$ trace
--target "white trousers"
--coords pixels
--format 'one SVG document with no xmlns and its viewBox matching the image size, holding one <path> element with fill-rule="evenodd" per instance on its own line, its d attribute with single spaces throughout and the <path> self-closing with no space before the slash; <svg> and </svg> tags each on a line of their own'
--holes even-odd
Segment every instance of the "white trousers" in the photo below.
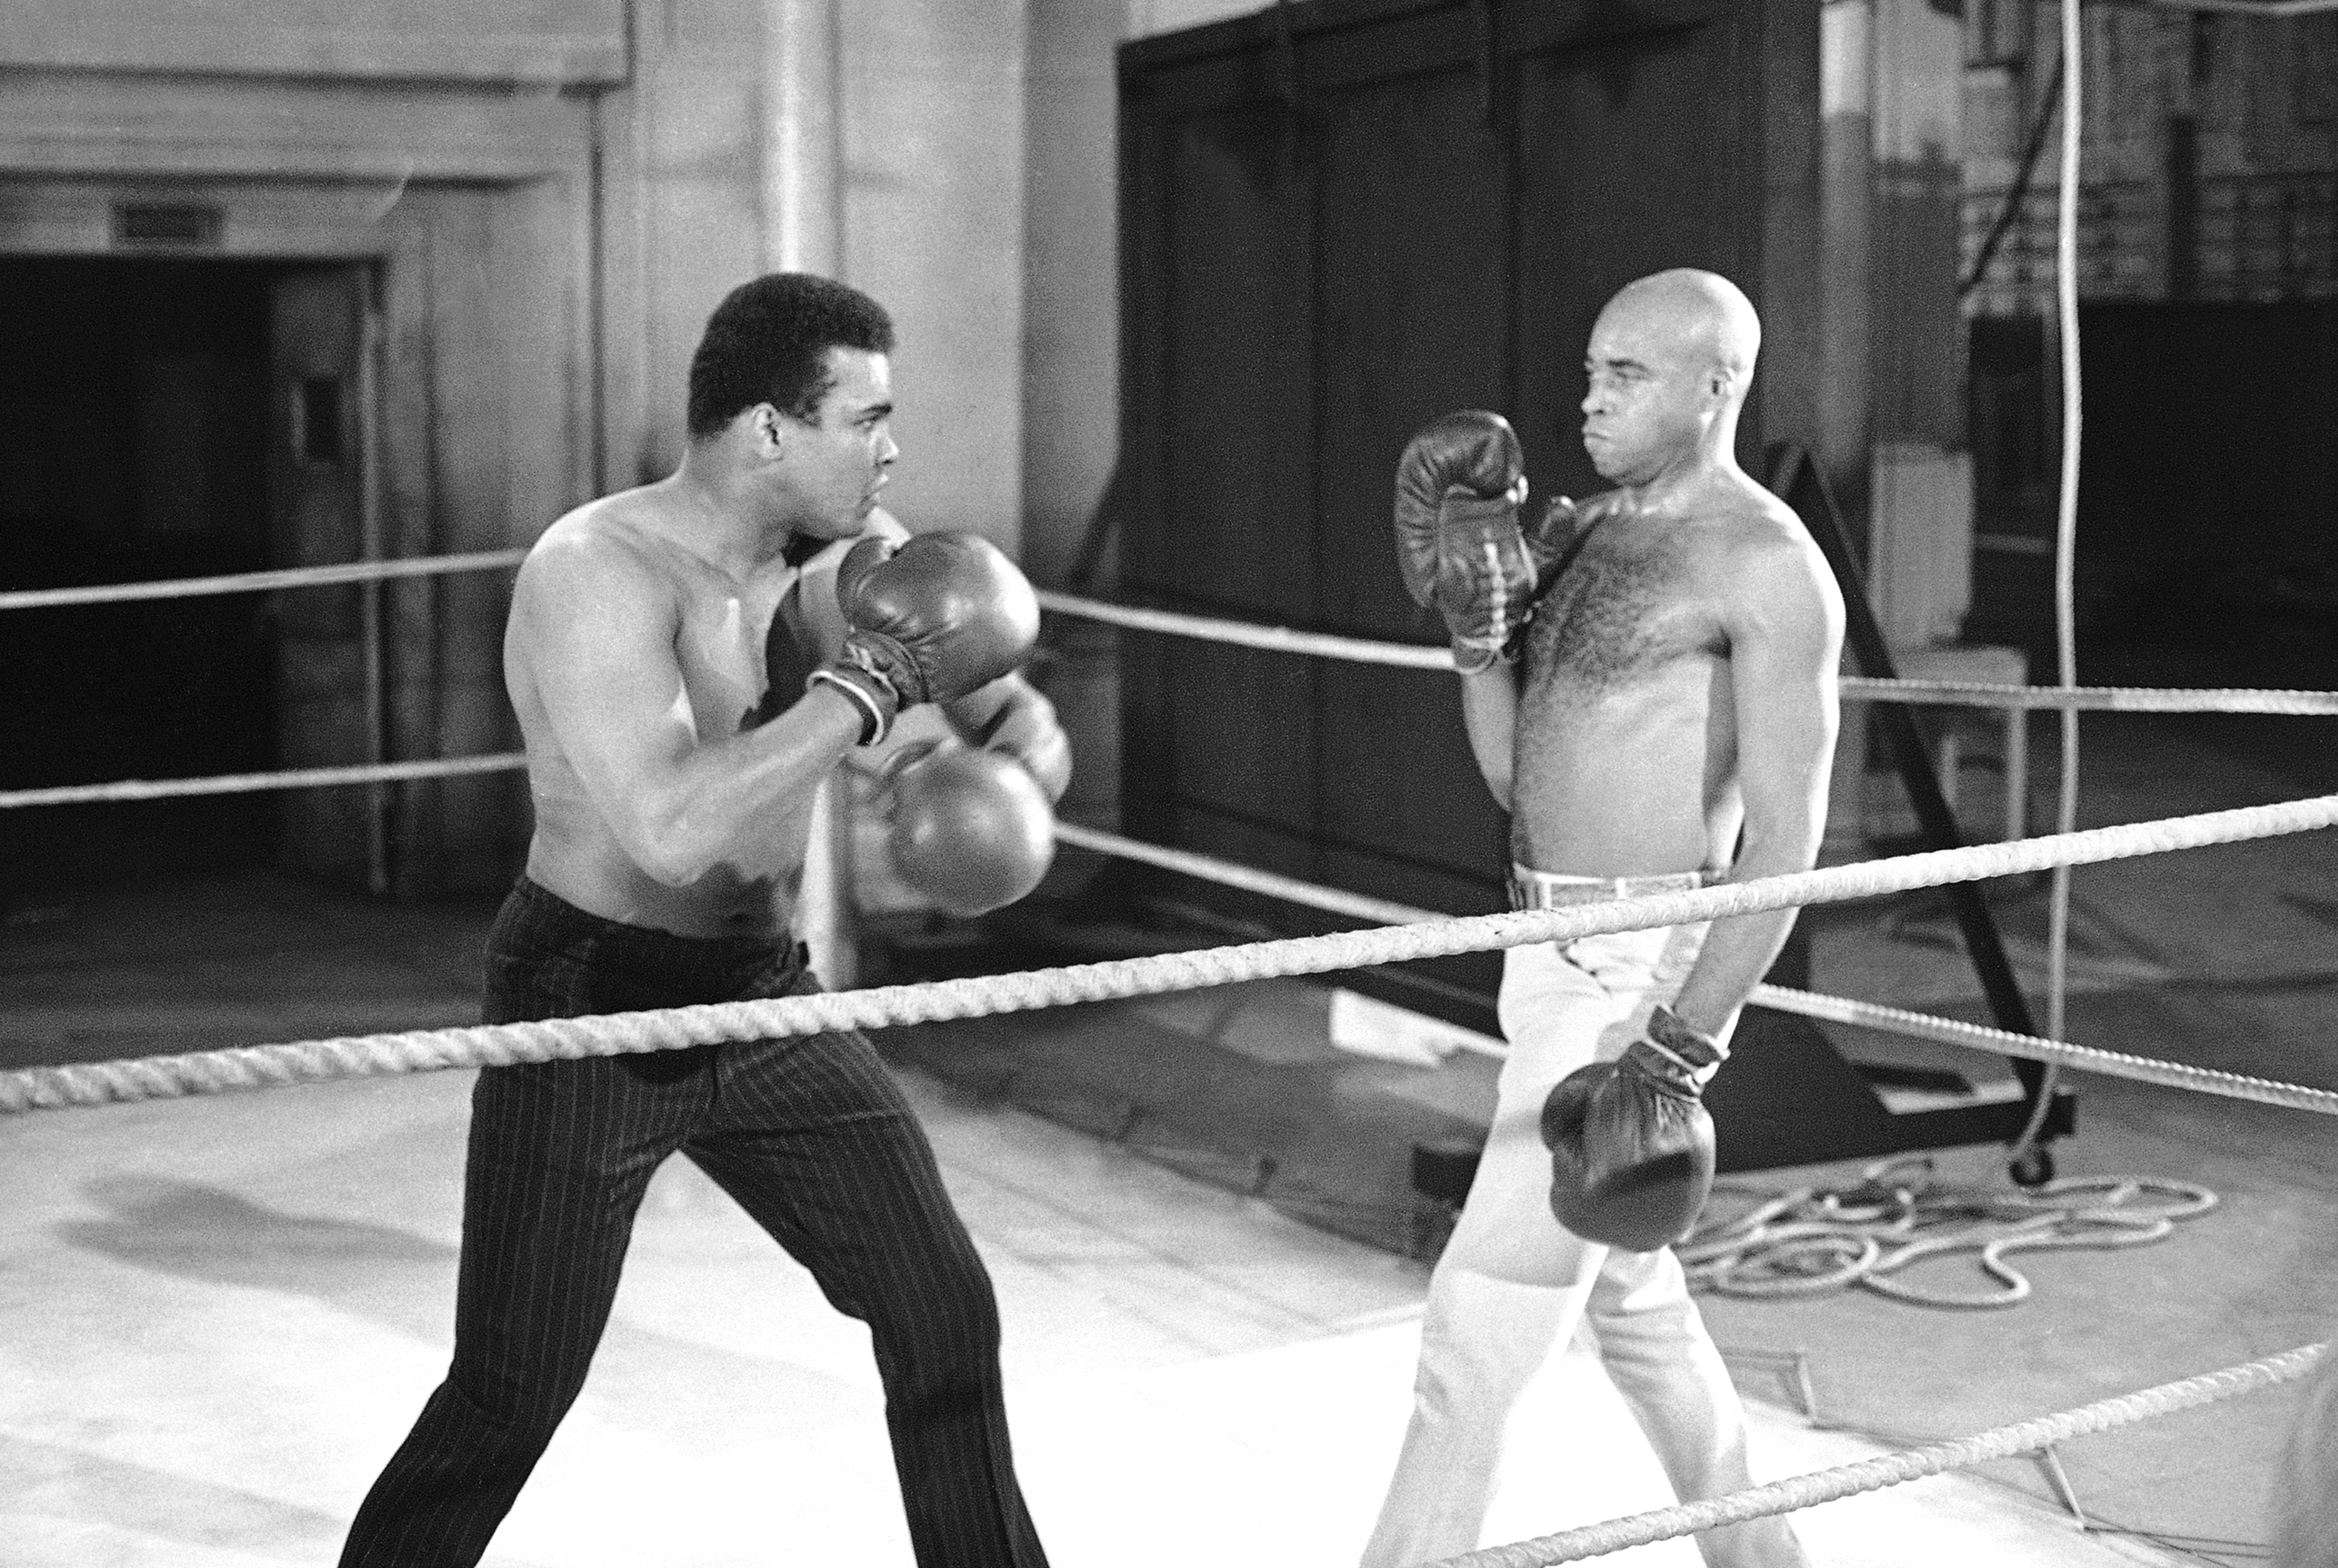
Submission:
<svg viewBox="0 0 2338 1568">
<path fill-rule="evenodd" d="M 1581 1064 L 1617 1057 L 1639 1035 L 1652 1007 L 1675 996 L 1704 940 L 1701 924 L 1508 949 L 1498 1005 L 1510 1049 L 1499 1079 L 1497 1111 L 1470 1191 L 1429 1284 L 1412 1413 L 1397 1467 L 1363 1560 L 1364 1568 L 1408 1568 L 1475 1549 L 1499 1477 L 1504 1433 L 1518 1395 L 1551 1353 L 1588 1317 L 1604 1366 L 1682 1501 L 1717 1495 L 1750 1485 L 1744 1410 L 1671 1251 L 1620 1252 L 1577 1237 L 1557 1224 L 1548 1206 L 1550 1159 L 1539 1138 L 1539 1112 L 1551 1086 Z M 1699 1534 L 1704 1559 L 1717 1567 L 1800 1565 L 1805 1561 L 1790 1526 L 1773 1518 Z"/>
</svg>

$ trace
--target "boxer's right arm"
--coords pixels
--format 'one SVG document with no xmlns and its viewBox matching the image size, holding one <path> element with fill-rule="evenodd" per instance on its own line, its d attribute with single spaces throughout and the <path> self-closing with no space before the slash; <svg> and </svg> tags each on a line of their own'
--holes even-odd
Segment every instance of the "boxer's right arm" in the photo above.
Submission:
<svg viewBox="0 0 2338 1568">
<path fill-rule="evenodd" d="M 507 661 L 520 667 L 544 713 L 550 741 L 579 777 L 594 808 L 625 853 L 646 874 L 667 886 L 686 887 L 738 850 L 752 820 L 778 799 L 809 794 L 863 733 L 864 715 L 847 697 L 831 690 L 809 692 L 777 720 L 738 734 L 702 740 L 673 646 L 681 614 L 672 588 L 624 545 L 588 537 L 541 545 L 518 574 L 507 632 Z"/>
<path fill-rule="evenodd" d="M 1498 662 L 1484 669 L 1460 676 L 1464 722 L 1476 762 L 1497 804 L 1505 811 L 1510 810 L 1518 689 L 1515 665 L 1508 662 Z"/>
</svg>

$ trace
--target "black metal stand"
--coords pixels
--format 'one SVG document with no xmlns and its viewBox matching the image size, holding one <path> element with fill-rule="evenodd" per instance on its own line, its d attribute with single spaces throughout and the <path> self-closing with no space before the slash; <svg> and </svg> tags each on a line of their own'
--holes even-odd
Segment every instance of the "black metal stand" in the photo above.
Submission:
<svg viewBox="0 0 2338 1568">
<path fill-rule="evenodd" d="M 1866 590 L 1864 576 L 1826 476 L 1800 445 L 1783 442 L 1773 447 L 1770 488 L 1800 513 L 1835 573 L 1846 606 L 1846 632 L 1854 658 L 1864 673 L 1876 679 L 1895 679 L 1895 667 Z M 2014 1033 L 2035 1035 L 2032 1014 L 2006 956 L 1996 924 L 1976 882 L 1946 887 L 1965 945 L 1998 1026 Z M 1906 705 L 1880 703 L 1874 716 L 1888 745 L 1929 848 L 1960 848 L 1966 841 L 1940 787 L 1930 748 Z M 2015 1058 L 2012 1068 L 2026 1091 L 2021 1126 L 2034 1112 L 2047 1075 L 2040 1063 Z M 2075 1094 L 2061 1089 L 2040 1132 L 2039 1146 L 2074 1127 Z"/>
</svg>

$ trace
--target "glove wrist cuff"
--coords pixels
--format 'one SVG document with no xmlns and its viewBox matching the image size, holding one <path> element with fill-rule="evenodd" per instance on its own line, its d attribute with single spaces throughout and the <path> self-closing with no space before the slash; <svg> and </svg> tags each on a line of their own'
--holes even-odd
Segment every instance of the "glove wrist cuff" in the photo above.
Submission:
<svg viewBox="0 0 2338 1568">
<path fill-rule="evenodd" d="M 860 710 L 863 723 L 858 744 L 864 747 L 880 743 L 889 731 L 890 721 L 901 704 L 889 681 L 880 673 L 854 663 L 840 662 L 814 670 L 806 679 L 806 691 L 824 685 L 843 694 Z"/>
<path fill-rule="evenodd" d="M 1642 1054 L 1642 1064 L 1664 1076 L 1677 1077 L 1700 1087 L 1727 1057 L 1727 1047 L 1715 1036 L 1690 1026 L 1667 1006 L 1660 1004 L 1653 1009 L 1642 1037 L 1633 1049 Z"/>
<path fill-rule="evenodd" d="M 893 696 L 893 710 L 929 701 L 921 671 L 906 647 L 897 638 L 863 627 L 850 628 L 840 651 L 839 664 L 862 671 L 882 683 Z"/>
<path fill-rule="evenodd" d="M 1465 674 L 1478 673 L 1500 664 L 1515 662 L 1514 638 L 1479 638 L 1458 635 L 1450 637 L 1450 651 L 1456 671 Z"/>
</svg>

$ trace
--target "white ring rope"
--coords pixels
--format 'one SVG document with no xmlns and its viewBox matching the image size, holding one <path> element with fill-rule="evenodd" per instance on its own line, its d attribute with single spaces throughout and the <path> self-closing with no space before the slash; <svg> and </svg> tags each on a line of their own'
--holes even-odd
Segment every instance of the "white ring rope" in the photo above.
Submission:
<svg viewBox="0 0 2338 1568">
<path fill-rule="evenodd" d="M 1997 1054 L 2056 1063 L 2100 1075 L 2163 1085 L 2324 1114 L 2338 1114 L 2338 1092 L 2009 1032 L 1989 1026 L 1865 1002 L 1765 985 L 1757 985 L 1750 999 L 1757 1004 L 1813 1018 L 1942 1042 Z"/>
<path fill-rule="evenodd" d="M 1248 980 L 1337 971 L 1601 934 L 1700 921 L 2031 872 L 2059 864 L 2093 863 L 2338 826 L 2338 794 L 2030 839 L 1933 851 L 1599 904 L 1454 918 L 997 975 L 598 1016 L 397 1033 L 0 1073 L 0 1112 L 277 1086 L 326 1079 L 650 1051 L 727 1041 L 885 1027 L 1215 986 Z"/>
<path fill-rule="evenodd" d="M 2245 689 L 2035 687 L 1985 683 L 1842 677 L 1839 683 L 1845 698 L 1932 705 L 2030 710 L 2071 709 L 2094 711 L 2254 714 L 2293 716 L 2338 715 L 2338 691 Z M 423 760 L 269 774 L 246 774 L 167 780 L 132 780 L 0 791 L 0 808 L 288 789 L 317 784 L 376 782 L 522 767 L 524 756 L 510 752 L 465 759 Z M 1419 668 L 1449 668 L 1449 653 L 1428 649 L 1441 663 L 1420 662 Z M 1357 642 L 1355 647 L 1405 649 L 1407 645 Z M 1287 650 L 1347 658 L 1316 648 Z M 1282 648 L 1283 643 L 1262 640 L 1252 645 Z M 1313 634 L 1286 633 L 1292 640 Z"/>
<path fill-rule="evenodd" d="M 1945 1043 L 1989 1054 L 2053 1063 L 2105 1075 L 2326 1114 L 2338 1114 L 2337 1092 L 2024 1034 L 1969 1022 L 1848 998 L 1762 984 L 1749 996 L 1753 1004 L 1825 1021 Z M 1216 883 L 1357 918 L 1398 926 L 1450 919 L 1448 914 L 1320 886 L 1188 851 L 1172 849 L 1067 823 L 1057 823 L 1056 837 L 1062 843 L 1147 863 Z M 1468 1048 L 1498 1058 L 1508 1054 L 1499 1040 L 1472 1041 Z"/>
<path fill-rule="evenodd" d="M 1044 610 L 1131 629 L 1361 663 L 1449 671 L 1455 668 L 1449 647 L 1400 643 L 1303 632 L 1234 620 L 1126 606 L 1043 590 L 1036 594 Z"/>
<path fill-rule="evenodd" d="M 2314 716 L 2338 715 L 2338 691 L 2294 690 L 2015 686 L 1998 683 L 1843 676 L 1838 682 L 1843 698 L 1950 706 L 2136 712 L 2216 712 Z M 1240 621 L 1120 605 L 1044 590 L 1036 593 L 1042 607 L 1054 612 L 1136 630 L 1282 652 L 1393 667 L 1451 671 L 1451 652 L 1445 647 L 1377 641 L 1298 631 Z"/>
<path fill-rule="evenodd" d="M 2293 716 L 2338 716 L 2338 691 L 2236 688 L 2163 688 L 2025 686 L 1902 678 L 1889 680 L 1842 675 L 1838 681 L 1844 698 L 1916 704 L 2082 711 L 2264 714 Z"/>
<path fill-rule="evenodd" d="M 2053 1062 L 2090 1073 L 2326 1114 L 2338 1114 L 2338 1093 L 2010 1032 L 1977 1024 L 1867 1002 L 1763 984 L 1749 997 L 1755 1004 L 1812 1018 L 1933 1040 L 2000 1055 Z M 1222 885 L 1391 926 L 1453 919 L 1447 914 L 1342 890 L 1061 821 L 1055 828 L 1056 839 L 1073 847 L 1147 863 Z M 462 759 L 219 778 L 0 793 L 0 808 L 100 799 L 115 800 L 316 785 L 354 784 L 517 769 L 525 755 L 510 752 Z M 1507 1054 L 1500 1041 L 1471 1047 L 1498 1057 Z"/>
<path fill-rule="evenodd" d="M 518 565 L 527 553 L 521 549 L 439 556 L 359 562 L 200 577 L 44 589 L 0 591 L 0 611 L 196 597 L 483 571 Z"/>
<path fill-rule="evenodd" d="M 2237 688 L 2054 687 L 1845 675 L 1839 681 L 1844 698 L 1930 705 L 2134 712 L 2218 712 L 2312 716 L 2338 714 L 2338 691 Z M 180 598 L 485 571 L 517 565 L 526 552 L 516 550 L 346 564 L 204 577 L 46 589 L 0 591 L 0 611 Z M 1135 629 L 1287 653 L 1420 670 L 1451 670 L 1451 652 L 1444 647 L 1375 641 L 1121 605 L 1043 590 L 1036 594 L 1043 606 L 1055 612 Z"/>
<path fill-rule="evenodd" d="M 513 769 L 525 766 L 525 753 L 495 753 L 452 759 L 436 759 L 243 774 L 47 787 L 0 791 L 0 809 L 97 802 L 114 802 L 374 783 L 457 776 Z"/>
<path fill-rule="evenodd" d="M 1159 867 L 1241 890 L 1253 892 L 1337 914 L 1389 926 L 1400 926 L 1452 918 L 1450 915 L 1314 884 L 1189 851 L 1170 848 L 1058 820 L 1055 831 L 1059 842 Z"/>
<path fill-rule="evenodd" d="M 2328 1347 L 2316 1343 L 2244 1364 L 1956 1439 L 1809 1474 L 1731 1494 L 1446 1558 L 1428 1568 L 1544 1568 L 1809 1506 L 1994 1460 L 2038 1452 L 2065 1440 L 2209 1404 L 2303 1377 L 2324 1356 Z"/>
</svg>

